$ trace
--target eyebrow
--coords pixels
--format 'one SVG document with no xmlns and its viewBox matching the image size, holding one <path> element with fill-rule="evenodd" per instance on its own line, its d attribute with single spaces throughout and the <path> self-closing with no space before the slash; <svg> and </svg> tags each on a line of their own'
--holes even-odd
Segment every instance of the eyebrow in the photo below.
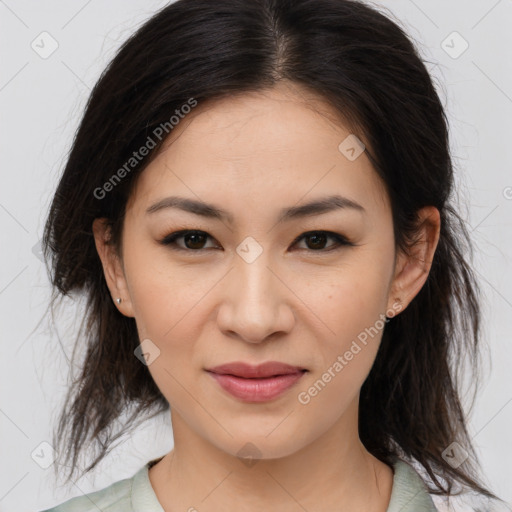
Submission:
<svg viewBox="0 0 512 512">
<path fill-rule="evenodd" d="M 338 195 L 333 195 L 327 197 L 318 199 L 308 203 L 299 206 L 295 206 L 282 209 L 278 217 L 278 222 L 317 215 L 341 209 L 352 209 L 363 213 L 367 213 L 363 206 L 351 199 Z M 193 214 L 208 218 L 216 219 L 233 223 L 233 216 L 227 211 L 217 206 L 197 200 L 175 196 L 170 196 L 159 201 L 147 208 L 146 213 L 150 214 L 168 208 L 177 208 Z"/>
</svg>

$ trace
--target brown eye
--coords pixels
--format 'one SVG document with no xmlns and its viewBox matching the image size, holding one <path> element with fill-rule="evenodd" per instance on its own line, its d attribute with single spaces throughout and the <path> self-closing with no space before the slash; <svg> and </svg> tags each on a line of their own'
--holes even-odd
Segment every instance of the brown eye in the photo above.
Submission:
<svg viewBox="0 0 512 512">
<path fill-rule="evenodd" d="M 183 239 L 187 248 L 192 249 L 202 249 L 207 239 L 207 235 L 200 233 L 188 233 L 190 234 L 183 235 Z"/>
<path fill-rule="evenodd" d="M 212 237 L 205 232 L 196 230 L 184 230 L 172 233 L 166 236 L 160 243 L 167 246 L 173 246 L 173 249 L 181 250 L 198 251 L 206 249 L 205 244 L 208 239 Z M 177 240 L 183 239 L 184 246 L 181 244 L 177 244 Z"/>
<path fill-rule="evenodd" d="M 296 239 L 295 243 L 305 239 L 306 243 L 306 250 L 321 252 L 325 252 L 337 249 L 341 246 L 348 245 L 348 246 L 355 245 L 340 234 L 324 231 L 312 231 L 303 234 Z M 328 239 L 332 239 L 336 242 L 325 248 Z"/>
<path fill-rule="evenodd" d="M 194 252 L 199 252 L 203 250 L 217 248 L 214 246 L 206 247 L 207 239 L 213 239 L 208 233 L 198 230 L 182 230 L 170 234 L 163 238 L 160 243 L 175 250 Z M 302 240 L 306 240 L 306 248 L 300 248 L 312 252 L 318 252 L 323 253 L 338 249 L 342 246 L 355 246 L 347 238 L 336 233 L 325 231 L 310 231 L 301 235 L 295 239 L 293 246 Z M 334 243 L 326 247 L 326 245 L 329 239 L 334 240 Z M 178 240 L 184 241 L 178 244 Z"/>
<path fill-rule="evenodd" d="M 326 244 L 329 237 L 324 233 L 315 233 L 317 234 L 308 235 L 305 239 L 305 240 L 309 240 L 310 244 L 308 244 L 310 248 L 316 250 L 325 248 L 325 244 Z"/>
</svg>

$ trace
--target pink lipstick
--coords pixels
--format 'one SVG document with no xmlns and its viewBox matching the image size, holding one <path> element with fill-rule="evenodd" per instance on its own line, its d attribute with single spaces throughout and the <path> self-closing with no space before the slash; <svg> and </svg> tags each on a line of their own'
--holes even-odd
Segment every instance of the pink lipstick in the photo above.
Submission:
<svg viewBox="0 0 512 512">
<path fill-rule="evenodd" d="M 241 362 L 234 362 L 206 369 L 225 391 L 237 398 L 249 402 L 262 402 L 271 400 L 278 397 L 297 382 L 307 370 L 301 367 L 293 366 L 275 361 L 271 361 L 255 366 Z"/>
</svg>

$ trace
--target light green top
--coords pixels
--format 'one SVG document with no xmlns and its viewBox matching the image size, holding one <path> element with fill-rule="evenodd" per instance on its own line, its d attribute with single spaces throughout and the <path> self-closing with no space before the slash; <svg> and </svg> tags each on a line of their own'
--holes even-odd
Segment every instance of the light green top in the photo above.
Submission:
<svg viewBox="0 0 512 512">
<path fill-rule="evenodd" d="M 147 462 L 133 477 L 118 481 L 101 490 L 72 498 L 56 507 L 40 512 L 165 512 L 158 500 L 150 482 L 148 472 L 151 462 Z M 412 466 L 397 458 L 393 466 L 394 474 L 391 497 L 387 512 L 433 512 L 437 511 L 422 479 Z"/>
</svg>

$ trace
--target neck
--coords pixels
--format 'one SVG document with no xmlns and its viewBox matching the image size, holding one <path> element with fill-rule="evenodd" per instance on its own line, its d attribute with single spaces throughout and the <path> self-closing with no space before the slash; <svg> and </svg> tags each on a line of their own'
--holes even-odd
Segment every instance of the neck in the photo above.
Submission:
<svg viewBox="0 0 512 512">
<path fill-rule="evenodd" d="M 301 508 L 310 512 L 325 510 L 339 511 L 366 510 L 385 512 L 390 499 L 393 475 L 391 468 L 372 456 L 360 441 L 357 429 L 357 414 L 347 421 L 349 410 L 331 429 L 310 444 L 288 456 L 269 459 L 242 459 L 217 447 L 191 430 L 179 415 L 173 412 L 172 421 L 175 445 L 173 450 L 149 471 L 150 481 L 161 504 L 167 512 L 178 510 L 213 512 L 231 509 L 234 503 L 239 512 L 254 512 L 264 510 L 296 511 Z"/>
</svg>

